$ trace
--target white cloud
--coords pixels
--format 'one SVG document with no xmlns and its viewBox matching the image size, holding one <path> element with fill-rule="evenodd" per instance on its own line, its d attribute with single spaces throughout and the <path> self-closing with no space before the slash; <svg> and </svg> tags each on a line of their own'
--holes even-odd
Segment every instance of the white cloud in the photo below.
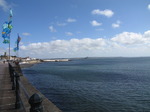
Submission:
<svg viewBox="0 0 150 112">
<path fill-rule="evenodd" d="M 112 27 L 115 28 L 119 28 L 121 23 L 119 20 L 117 22 L 112 24 Z"/>
<path fill-rule="evenodd" d="M 67 22 L 71 23 L 69 22 L 76 22 L 76 19 L 70 18 L 68 18 L 67 21 Z"/>
<path fill-rule="evenodd" d="M 30 36 L 31 34 L 26 32 L 21 34 L 25 36 Z"/>
<path fill-rule="evenodd" d="M 143 37 L 146 38 L 150 38 L 150 30 L 149 30 L 145 32 L 144 33 Z"/>
<path fill-rule="evenodd" d="M 83 33 L 80 31 L 75 32 L 78 34 L 79 34 Z"/>
<path fill-rule="evenodd" d="M 0 47 L 0 54 L 3 55 L 5 54 L 3 53 L 7 51 L 5 49 Z"/>
<path fill-rule="evenodd" d="M 74 34 L 70 32 L 68 32 L 64 33 L 68 36 L 72 36 Z"/>
<path fill-rule="evenodd" d="M 97 31 L 103 31 L 105 29 L 100 28 L 98 29 L 95 30 Z"/>
<path fill-rule="evenodd" d="M 143 38 L 142 34 L 139 34 L 131 32 L 124 32 L 120 34 L 118 34 L 110 40 L 117 42 L 121 44 L 130 45 L 136 44 L 140 44 L 144 42 L 144 38 Z"/>
<path fill-rule="evenodd" d="M 10 5 L 5 1 L 7 0 L 0 0 L 0 7 L 5 11 L 7 11 L 10 7 Z"/>
<path fill-rule="evenodd" d="M 76 39 L 76 38 L 68 40 L 58 40 L 47 42 L 32 43 L 26 46 L 25 45 L 21 45 L 20 48 L 20 54 L 23 56 L 27 56 L 43 58 L 49 58 L 56 57 L 54 58 L 61 57 L 70 57 L 97 56 L 101 56 L 99 57 L 106 56 L 150 56 L 150 30 L 143 33 L 144 34 L 139 33 L 129 32 L 124 32 L 120 33 L 109 39 L 105 38 L 100 38 L 94 39 L 90 38 Z"/>
<path fill-rule="evenodd" d="M 150 3 L 147 8 L 150 10 Z"/>
<path fill-rule="evenodd" d="M 52 32 L 56 32 L 56 30 L 53 26 L 49 26 L 49 30 Z"/>
<path fill-rule="evenodd" d="M 105 40 L 101 38 L 95 39 L 85 38 L 83 39 L 79 39 L 63 40 L 57 40 L 49 42 L 37 43 L 32 43 L 26 46 L 22 45 L 21 47 L 20 45 L 20 54 L 24 55 L 22 56 L 26 56 L 30 55 L 32 57 L 38 57 L 42 58 L 51 57 L 66 57 L 70 56 L 71 57 L 75 56 L 86 55 L 87 50 L 89 52 L 93 50 L 101 50 L 105 48 L 106 46 Z"/>
<path fill-rule="evenodd" d="M 57 23 L 58 26 L 66 26 L 68 24 L 64 23 Z"/>
<path fill-rule="evenodd" d="M 107 17 L 112 17 L 114 14 L 115 13 L 111 10 L 107 9 L 103 10 L 96 9 L 92 11 L 92 14 L 97 15 L 103 15 Z"/>
<path fill-rule="evenodd" d="M 90 22 L 92 26 L 101 26 L 103 24 L 101 23 L 100 23 L 95 20 L 91 21 L 93 22 Z"/>
</svg>

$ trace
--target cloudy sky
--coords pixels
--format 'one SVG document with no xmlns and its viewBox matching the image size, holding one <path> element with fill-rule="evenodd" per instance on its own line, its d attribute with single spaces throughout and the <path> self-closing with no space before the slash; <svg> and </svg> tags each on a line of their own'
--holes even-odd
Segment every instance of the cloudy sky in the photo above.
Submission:
<svg viewBox="0 0 150 112">
<path fill-rule="evenodd" d="M 11 35 L 11 49 L 14 47 L 18 32 L 22 38 L 20 45 L 19 55 L 24 57 L 27 56 L 33 57 L 42 58 L 81 57 L 107 57 L 122 56 L 126 57 L 143 56 L 150 56 L 150 0 L 0 0 L 0 24 L 2 25 L 8 18 L 10 8 L 14 9 L 13 10 L 13 27 Z M 0 56 L 3 52 L 8 51 L 8 46 L 2 43 L 3 39 L 0 37 Z M 16 54 L 12 50 L 10 54 L 14 55 Z"/>
</svg>

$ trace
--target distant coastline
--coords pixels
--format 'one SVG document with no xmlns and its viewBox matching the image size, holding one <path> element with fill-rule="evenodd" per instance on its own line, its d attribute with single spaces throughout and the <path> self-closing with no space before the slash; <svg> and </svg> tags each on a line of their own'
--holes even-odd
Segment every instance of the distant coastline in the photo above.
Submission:
<svg viewBox="0 0 150 112">
<path fill-rule="evenodd" d="M 63 62 L 72 61 L 69 59 L 42 59 L 44 60 L 39 59 L 37 60 L 33 60 L 23 61 L 19 63 L 21 68 L 27 68 L 31 67 L 35 64 L 37 64 L 45 62 Z"/>
</svg>

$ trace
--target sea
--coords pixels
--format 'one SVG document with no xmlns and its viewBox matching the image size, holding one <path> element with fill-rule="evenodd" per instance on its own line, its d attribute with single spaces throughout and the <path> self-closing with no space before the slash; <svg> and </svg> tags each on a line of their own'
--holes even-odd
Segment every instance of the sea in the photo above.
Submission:
<svg viewBox="0 0 150 112">
<path fill-rule="evenodd" d="M 150 57 L 130 57 L 126 58 L 122 57 L 109 57 L 105 58 L 83 58 L 73 59 L 67 62 L 48 62 L 37 64 L 29 68 L 22 69 L 24 76 L 43 94 L 51 101 L 60 109 L 64 112 L 150 112 Z"/>
</svg>

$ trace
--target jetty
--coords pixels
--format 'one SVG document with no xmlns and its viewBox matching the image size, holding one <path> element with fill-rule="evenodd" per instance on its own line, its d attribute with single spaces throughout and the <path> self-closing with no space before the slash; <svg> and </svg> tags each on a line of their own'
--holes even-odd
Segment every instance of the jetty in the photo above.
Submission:
<svg viewBox="0 0 150 112">
<path fill-rule="evenodd" d="M 15 63 L 10 63 L 6 62 L 4 63 L 0 63 L 0 112 L 63 112 L 57 107 L 49 100 L 39 91 L 34 87 L 32 85 L 23 75 L 21 71 L 20 65 Z"/>
<path fill-rule="evenodd" d="M 8 112 L 17 112 L 18 109 L 15 109 L 15 92 L 16 91 L 12 90 L 11 81 L 9 73 L 8 64 L 4 64 L 0 63 L 0 111 L 3 112 L 3 111 Z"/>
<path fill-rule="evenodd" d="M 71 60 L 69 59 L 44 59 L 41 61 L 46 62 L 66 62 Z"/>
</svg>

